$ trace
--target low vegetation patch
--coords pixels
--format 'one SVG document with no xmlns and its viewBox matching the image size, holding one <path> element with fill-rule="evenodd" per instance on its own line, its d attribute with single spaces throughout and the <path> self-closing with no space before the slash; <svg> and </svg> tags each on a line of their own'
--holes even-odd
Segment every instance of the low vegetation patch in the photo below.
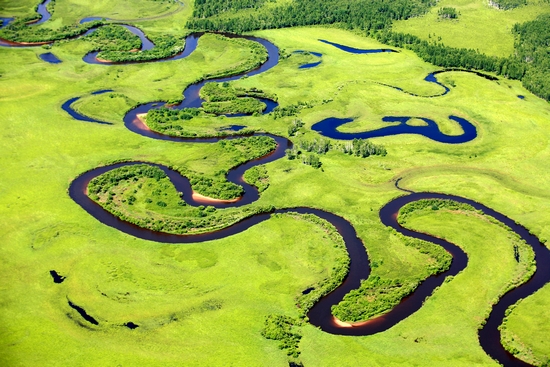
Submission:
<svg viewBox="0 0 550 367">
<path fill-rule="evenodd" d="M 350 261 L 344 241 L 337 229 L 330 223 L 312 214 L 307 214 L 289 213 L 288 215 L 301 219 L 320 226 L 326 233 L 332 242 L 334 247 L 339 253 L 332 266 L 329 276 L 310 286 L 311 291 L 306 294 L 302 294 L 296 298 L 296 303 L 300 310 L 300 318 L 305 318 L 308 312 L 315 303 L 324 296 L 328 294 L 338 287 L 344 280 L 349 271 L 349 267 Z"/>
<path fill-rule="evenodd" d="M 354 322 L 367 320 L 385 313 L 389 311 L 395 306 L 400 303 L 402 299 L 413 292 L 418 286 L 422 280 L 415 277 L 404 279 L 384 279 L 377 275 L 372 275 L 365 281 L 363 281 L 359 289 L 350 291 L 338 305 L 333 306 L 332 311 L 337 318 L 343 321 Z M 406 237 L 396 232 L 396 236 L 407 246 L 415 248 L 420 252 L 429 256 L 431 260 L 426 267 L 426 275 L 429 276 L 444 272 L 449 269 L 452 261 L 452 256 L 441 247 L 431 243 L 417 239 Z M 377 264 L 370 264 L 374 269 Z"/>
<path fill-rule="evenodd" d="M 224 228 L 254 214 L 272 210 L 272 208 L 259 208 L 229 209 L 219 210 L 210 206 L 191 207 L 185 203 L 168 178 L 161 169 L 146 165 L 133 165 L 112 170 L 98 177 L 90 182 L 89 189 L 89 196 L 105 209 L 123 220 L 151 230 L 177 234 L 198 234 Z"/>
<path fill-rule="evenodd" d="M 527 0 L 489 0 L 489 4 L 494 7 L 498 9 L 505 10 L 513 9 L 527 4 Z"/>
<path fill-rule="evenodd" d="M 25 42 L 32 43 L 57 41 L 76 37 L 83 34 L 90 29 L 105 24 L 103 21 L 95 21 L 82 24 L 64 26 L 57 29 L 48 29 L 50 28 L 28 26 L 28 22 L 37 19 L 33 17 L 30 18 L 22 18 L 15 21 L 0 30 L 0 37 L 15 42 Z"/>
<path fill-rule="evenodd" d="M 262 91 L 255 88 L 248 89 L 231 87 L 229 83 L 207 83 L 200 91 L 201 98 L 205 100 L 201 109 L 207 113 L 211 113 L 216 115 L 229 114 L 260 114 L 266 107 L 265 103 L 261 102 L 256 98 L 266 98 L 276 100 L 276 96 L 270 95 Z"/>
<path fill-rule="evenodd" d="M 256 166 L 251 168 L 245 172 L 244 176 L 244 180 L 248 183 L 258 188 L 258 190 L 260 193 L 266 190 L 269 186 L 269 176 L 266 168 L 263 164 L 259 166 Z"/>
<path fill-rule="evenodd" d="M 310 165 L 315 168 L 320 168 L 322 164 L 319 159 L 318 155 L 324 154 L 331 150 L 337 150 L 349 155 L 353 155 L 359 157 L 366 158 L 372 155 L 379 155 L 384 156 L 388 153 L 383 146 L 374 144 L 366 139 L 355 139 L 350 142 L 332 144 L 329 139 L 319 138 L 320 139 L 315 138 L 311 141 L 305 140 L 300 140 L 290 149 L 286 149 L 286 155 L 289 160 L 300 159 L 303 164 Z M 290 127 L 297 126 L 297 125 L 294 124 Z"/>
<path fill-rule="evenodd" d="M 266 317 L 262 334 L 265 338 L 279 341 L 279 349 L 285 350 L 288 356 L 298 357 L 300 353 L 298 348 L 301 337 L 302 337 L 297 327 L 300 321 L 289 316 L 277 315 L 270 315 Z"/>
<path fill-rule="evenodd" d="M 103 52 L 116 51 L 127 51 L 141 48 L 141 41 L 139 37 L 124 27 L 119 25 L 107 25 L 100 28 L 83 38 L 83 39 L 91 42 L 93 46 L 93 50 L 97 51 L 102 50 Z"/>
<path fill-rule="evenodd" d="M 152 230 L 181 234 L 190 233 L 201 233 L 225 227 L 253 214 L 272 210 L 272 207 L 217 210 L 213 207 L 194 207 L 187 205 L 166 175 L 160 168 L 144 164 L 137 164 L 114 169 L 92 180 L 88 188 L 89 196 L 110 212 L 124 220 Z M 180 167 L 170 167 L 189 178 L 193 190 L 203 195 L 219 199 L 233 199 L 243 194 L 242 187 L 225 180 L 227 171 L 221 170 L 211 177 Z M 271 138 L 260 136 L 219 142 L 221 148 L 236 155 L 233 161 L 237 165 L 266 154 L 275 148 L 276 144 Z M 258 181 L 262 180 L 258 174 Z"/>
<path fill-rule="evenodd" d="M 438 10 L 438 15 L 440 19 L 458 19 L 459 14 L 456 9 L 457 8 L 449 7 L 443 7 Z"/>
<path fill-rule="evenodd" d="M 114 50 L 104 50 L 103 47 L 97 56 L 100 59 L 108 60 L 114 62 L 133 62 L 157 60 L 171 57 L 176 55 L 184 50 L 185 42 L 183 40 L 171 35 L 159 35 L 149 37 L 155 46 L 152 49 L 140 51 L 134 49 Z"/>
</svg>

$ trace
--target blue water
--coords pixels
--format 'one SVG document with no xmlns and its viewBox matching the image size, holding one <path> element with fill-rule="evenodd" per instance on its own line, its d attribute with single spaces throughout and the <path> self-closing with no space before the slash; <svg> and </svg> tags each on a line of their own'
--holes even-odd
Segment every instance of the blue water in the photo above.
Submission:
<svg viewBox="0 0 550 367">
<path fill-rule="evenodd" d="M 81 98 L 82 97 L 75 97 L 68 100 L 62 104 L 62 109 L 68 113 L 72 117 L 77 120 L 86 122 L 90 122 L 102 124 L 112 125 L 112 123 L 102 121 L 94 119 L 85 115 L 79 113 L 72 108 L 72 104 Z M 98 91 L 91 94 L 102 94 L 97 92 L 102 92 L 106 93 L 103 91 Z"/>
<path fill-rule="evenodd" d="M 299 69 L 307 69 L 315 67 L 321 64 L 322 61 L 317 61 L 319 62 L 304 64 L 299 66 Z"/>
<path fill-rule="evenodd" d="M 94 21 L 109 20 L 110 20 L 109 18 L 93 16 L 89 17 L 87 17 L 80 20 L 79 24 L 82 24 Z"/>
<path fill-rule="evenodd" d="M 299 66 L 299 69 L 307 69 L 315 67 L 321 64 L 322 60 L 318 61 L 317 62 L 304 64 Z M 292 52 L 295 53 L 303 54 L 307 53 L 317 57 L 320 58 L 323 56 L 322 53 L 309 51 L 299 50 Z"/>
<path fill-rule="evenodd" d="M 439 128 L 435 121 L 426 118 L 418 117 L 417 118 L 426 122 L 427 126 L 411 126 L 406 123 L 415 117 L 408 116 L 385 116 L 382 121 L 390 123 L 398 122 L 398 125 L 389 126 L 370 131 L 354 133 L 345 133 L 336 130 L 341 126 L 354 120 L 350 118 L 341 119 L 337 118 L 327 118 L 313 125 L 312 130 L 319 132 L 321 135 L 335 139 L 343 140 L 364 139 L 402 134 L 416 134 L 424 136 L 432 140 L 443 143 L 452 144 L 464 143 L 473 140 L 477 135 L 476 127 L 468 121 L 462 118 L 452 115 L 448 118 L 458 123 L 463 130 L 463 134 L 455 136 L 444 134 Z"/>
<path fill-rule="evenodd" d="M 323 55 L 322 53 L 310 51 L 298 50 L 297 50 L 292 53 L 298 53 L 302 54 L 304 53 L 308 53 L 314 56 L 318 57 L 322 57 Z"/>
<path fill-rule="evenodd" d="M 50 0 L 45 0 L 44 2 L 38 5 L 37 13 L 41 15 L 41 18 L 37 21 L 29 24 L 32 25 L 37 25 L 41 24 L 45 22 L 51 18 L 51 14 L 49 13 L 47 9 L 47 5 L 52 1 Z"/>
<path fill-rule="evenodd" d="M 171 57 L 158 60 L 144 61 L 145 62 L 163 62 L 181 59 L 188 57 L 196 48 L 198 44 L 198 40 L 202 35 L 204 33 L 194 33 L 186 36 L 184 50 L 180 53 Z M 129 26 L 125 26 L 133 33 L 139 36 L 142 41 L 142 46 L 142 50 L 151 49 L 154 45 L 143 33 L 139 28 Z M 101 65 L 107 66 L 108 65 L 117 65 L 116 63 L 110 62 L 101 62 L 97 60 L 98 50 L 87 54 L 83 57 L 83 61 L 90 64 Z M 121 64 L 142 63 L 141 61 L 136 61 L 134 62 L 124 62 Z M 95 29 L 91 29 L 84 34 L 84 36 L 96 30 Z M 150 44 L 146 42 L 150 42 Z"/>
<path fill-rule="evenodd" d="M 338 48 L 343 51 L 355 54 L 368 54 L 377 53 L 394 52 L 398 52 L 398 51 L 391 49 L 359 49 L 335 43 L 325 40 L 319 39 L 319 41 L 333 46 Z"/>
<path fill-rule="evenodd" d="M 0 29 L 5 27 L 11 23 L 15 18 L 11 17 L 0 17 L 0 19 L 2 22 L 1 26 L 0 24 Z"/>
<path fill-rule="evenodd" d="M 435 77 L 435 73 L 431 73 L 427 75 L 424 80 L 428 82 L 434 83 L 439 85 L 444 88 L 444 92 L 437 96 L 441 96 L 445 95 L 450 92 L 450 89 L 445 85 L 438 81 L 436 75 Z"/>
<path fill-rule="evenodd" d="M 111 89 L 105 89 L 101 90 L 95 91 L 90 94 L 94 95 L 98 95 L 110 92 L 111 92 L 115 91 Z"/>
<path fill-rule="evenodd" d="M 220 131 L 238 131 L 242 130 L 247 127 L 244 125 L 228 125 L 230 126 L 223 127 L 218 130 Z"/>
<path fill-rule="evenodd" d="M 62 62 L 59 58 L 52 53 L 50 52 L 46 53 L 44 53 L 39 55 L 39 58 L 46 62 L 53 64 L 58 64 Z"/>
</svg>

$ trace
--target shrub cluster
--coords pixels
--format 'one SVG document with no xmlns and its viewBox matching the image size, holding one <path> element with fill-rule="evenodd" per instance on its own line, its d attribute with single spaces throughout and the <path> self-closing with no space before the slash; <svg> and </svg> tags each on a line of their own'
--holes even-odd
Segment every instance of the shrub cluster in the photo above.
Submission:
<svg viewBox="0 0 550 367">
<path fill-rule="evenodd" d="M 70 38 L 74 38 L 83 34 L 90 29 L 105 24 L 101 21 L 96 21 L 83 24 L 73 25 L 68 25 L 57 29 L 53 29 L 37 26 L 30 26 L 26 23 L 30 21 L 36 20 L 36 17 L 28 17 L 16 20 L 0 30 L 0 37 L 15 42 L 27 42 L 31 43 L 40 42 L 50 42 L 62 40 Z"/>
<path fill-rule="evenodd" d="M 275 119 L 290 116 L 295 116 L 303 109 L 313 108 L 315 106 L 313 103 L 300 101 L 295 104 L 290 105 L 285 107 L 277 106 L 270 114 Z"/>
<path fill-rule="evenodd" d="M 258 190 L 260 193 L 266 190 L 269 186 L 269 176 L 266 168 L 263 164 L 259 166 L 255 166 L 246 171 L 244 175 L 244 180 L 248 183 L 258 188 Z"/>
<path fill-rule="evenodd" d="M 288 356 L 298 357 L 300 353 L 298 349 L 299 343 L 302 335 L 297 331 L 295 326 L 299 321 L 289 316 L 277 315 L 270 315 L 266 317 L 262 334 L 265 338 L 279 341 L 279 349 L 285 350 Z"/>
<path fill-rule="evenodd" d="M 300 310 L 300 317 L 305 318 L 310 309 L 320 299 L 334 290 L 343 282 L 349 271 L 349 267 L 350 261 L 346 246 L 344 241 L 337 229 L 329 222 L 314 215 L 309 214 L 288 213 L 299 219 L 305 220 L 309 222 L 320 226 L 325 232 L 333 244 L 334 248 L 339 252 L 327 277 L 310 286 L 311 292 L 297 296 L 296 303 Z"/>
<path fill-rule="evenodd" d="M 457 19 L 459 14 L 456 10 L 456 8 L 450 7 L 443 7 L 438 10 L 438 14 L 439 18 L 444 19 Z"/>
<path fill-rule="evenodd" d="M 300 128 L 304 126 L 304 124 L 302 120 L 294 119 L 289 126 L 287 132 L 288 130 L 288 136 L 290 137 L 295 135 L 300 129 Z"/>
<path fill-rule="evenodd" d="M 206 101 L 201 108 L 206 112 L 218 115 L 225 114 L 236 114 L 241 113 L 248 114 L 261 113 L 266 107 L 264 103 L 255 98 L 270 98 L 271 96 L 255 88 L 248 89 L 231 87 L 228 83 L 208 83 L 200 90 L 200 96 Z"/>
<path fill-rule="evenodd" d="M 101 27 L 82 39 L 89 41 L 93 44 L 93 50 L 98 51 L 98 50 L 109 51 L 119 51 L 137 49 L 141 48 L 141 42 L 138 36 L 134 34 L 123 26 L 115 25 L 107 25 Z"/>
<path fill-rule="evenodd" d="M 493 6 L 499 9 L 503 10 L 507 10 L 516 8 L 527 4 L 527 0 L 489 0 L 489 3 Z"/>
<path fill-rule="evenodd" d="M 156 60 L 168 58 L 181 53 L 184 49 L 185 44 L 184 40 L 171 35 L 159 35 L 150 38 L 154 45 L 156 46 L 149 50 L 137 51 L 131 51 L 132 49 L 124 48 L 126 49 L 107 50 L 100 48 L 101 52 L 96 56 L 100 59 L 108 60 L 114 62 L 136 62 Z M 139 46 L 134 48 L 139 48 Z"/>
<path fill-rule="evenodd" d="M 417 279 L 383 279 L 377 275 L 373 275 L 366 280 L 362 282 L 360 288 L 352 291 L 337 305 L 333 306 L 332 311 L 335 316 L 341 320 L 353 322 L 366 320 L 384 313 L 390 310 L 402 301 L 402 299 L 412 293 L 420 283 Z M 441 273 L 449 269 L 452 261 L 452 256 L 441 247 L 429 242 L 403 236 L 402 234 L 396 233 L 399 239 L 407 246 L 415 248 L 420 252 L 429 256 L 433 261 L 426 266 L 427 275 L 432 275 Z M 370 265 L 374 268 L 374 263 Z"/>
<path fill-rule="evenodd" d="M 346 142 L 337 146 L 337 148 L 347 154 L 356 156 L 364 158 L 374 155 L 387 156 L 387 151 L 384 146 L 375 144 L 366 139 L 355 139 L 350 142 Z"/>
<path fill-rule="evenodd" d="M 202 206 L 194 207 L 187 205 L 174 190 L 173 186 L 162 170 L 156 167 L 144 164 L 140 165 L 125 166 L 109 171 L 97 177 L 91 181 L 88 188 L 90 197 L 97 202 L 107 210 L 121 219 L 148 229 L 170 233 L 181 234 L 197 234 L 224 228 L 252 215 L 272 211 L 273 206 L 237 208 L 218 210 L 210 206 Z"/>
</svg>

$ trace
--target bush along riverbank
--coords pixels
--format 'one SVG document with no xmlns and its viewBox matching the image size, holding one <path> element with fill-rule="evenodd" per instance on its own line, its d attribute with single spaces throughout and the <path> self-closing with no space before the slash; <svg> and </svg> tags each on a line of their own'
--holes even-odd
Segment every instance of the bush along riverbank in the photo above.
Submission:
<svg viewBox="0 0 550 367">
<path fill-rule="evenodd" d="M 259 166 L 255 166 L 246 171 L 243 178 L 247 183 L 256 187 L 260 193 L 266 190 L 269 186 L 269 176 L 266 168 L 263 164 Z"/>
<path fill-rule="evenodd" d="M 395 306 L 400 303 L 402 299 L 413 292 L 418 286 L 422 280 L 429 276 L 441 273 L 449 269 L 453 257 L 441 247 L 426 241 L 412 238 L 406 237 L 392 230 L 392 234 L 401 242 L 407 246 L 415 248 L 421 253 L 429 256 L 430 260 L 422 274 L 401 279 L 386 279 L 376 274 L 378 265 L 377 263 L 371 263 L 372 275 L 366 280 L 362 282 L 360 288 L 352 291 L 346 295 L 342 301 L 337 305 L 333 306 L 332 311 L 335 317 L 346 322 L 353 322 L 364 321 L 383 314 L 389 311 Z"/>
<path fill-rule="evenodd" d="M 312 214 L 301 214 L 293 212 L 289 212 L 284 214 L 273 214 L 273 216 L 289 216 L 297 220 L 302 220 L 319 226 L 326 234 L 333 244 L 338 253 L 333 266 L 327 276 L 327 277 L 310 286 L 305 292 L 296 297 L 296 303 L 299 309 L 299 317 L 293 317 L 273 314 L 266 317 L 263 328 L 261 333 L 265 338 L 279 341 L 279 349 L 283 350 L 291 357 L 296 358 L 300 355 L 299 344 L 301 337 L 300 327 L 307 321 L 307 314 L 311 308 L 317 301 L 337 288 L 344 280 L 349 271 L 349 267 L 350 261 L 343 238 L 332 224 Z"/>
<path fill-rule="evenodd" d="M 218 230 L 229 226 L 255 214 L 272 211 L 272 207 L 259 207 L 231 208 L 219 210 L 211 206 L 201 206 L 195 207 L 187 205 L 164 172 L 160 168 L 142 164 L 114 169 L 92 180 L 88 188 L 90 198 L 95 201 L 105 209 L 121 219 L 147 229 L 176 234 L 198 234 Z"/>
<path fill-rule="evenodd" d="M 185 46 L 185 40 L 171 35 L 158 35 L 156 36 L 151 36 L 150 39 L 155 45 L 152 49 L 135 51 L 131 49 L 107 50 L 100 48 L 97 58 L 101 60 L 106 60 L 117 63 L 132 62 L 140 62 L 164 59 L 174 56 L 182 52 Z"/>
<path fill-rule="evenodd" d="M 256 98 L 265 98 L 277 101 L 276 96 L 265 93 L 261 90 L 254 88 L 248 89 L 232 87 L 228 82 L 223 83 L 208 83 L 200 90 L 200 97 L 205 100 L 202 107 L 203 112 L 217 115 L 228 114 L 260 114 L 266 107 L 265 103 L 261 102 Z"/>
<path fill-rule="evenodd" d="M 459 203 L 451 200 L 435 199 L 420 200 L 403 207 L 399 213 L 398 219 L 400 224 L 406 227 L 408 217 L 422 213 L 427 214 L 435 211 L 444 210 L 458 214 L 471 215 L 476 216 L 481 220 L 487 221 L 504 229 L 508 232 L 508 238 L 512 246 L 517 264 L 514 275 L 511 280 L 502 287 L 498 294 L 487 307 L 483 321 L 479 326 L 480 329 L 483 326 L 493 307 L 504 294 L 513 289 L 526 282 L 532 277 L 536 270 L 536 266 L 535 255 L 531 247 L 516 233 L 509 227 L 503 223 L 465 203 Z M 516 351 L 514 346 L 503 344 L 511 352 Z"/>
<path fill-rule="evenodd" d="M 109 212 L 124 220 L 142 227 L 158 231 L 177 234 L 191 234 L 208 232 L 226 227 L 254 214 L 271 211 L 273 207 L 248 206 L 244 208 L 230 208 L 219 210 L 211 206 L 189 206 L 162 169 L 148 164 L 134 164 L 111 170 L 93 179 L 88 186 L 89 196 Z M 205 196 L 222 200 L 232 200 L 242 195 L 243 191 L 242 187 L 226 180 L 227 171 L 221 170 L 213 175 L 204 175 L 182 167 L 173 166 L 169 168 L 188 178 L 193 191 Z M 221 153 L 232 154 L 230 161 L 232 167 L 265 155 L 275 149 L 276 145 L 272 138 L 261 136 L 217 142 Z"/>
<path fill-rule="evenodd" d="M 74 38 L 83 34 L 92 28 L 106 24 L 104 21 L 95 21 L 82 24 L 68 25 L 57 29 L 53 29 L 41 27 L 30 27 L 27 23 L 29 22 L 29 18 L 23 18 L 15 21 L 0 30 L 0 38 L 2 38 L 13 42 L 26 43 L 39 43 L 46 42 L 46 43 Z"/>
</svg>

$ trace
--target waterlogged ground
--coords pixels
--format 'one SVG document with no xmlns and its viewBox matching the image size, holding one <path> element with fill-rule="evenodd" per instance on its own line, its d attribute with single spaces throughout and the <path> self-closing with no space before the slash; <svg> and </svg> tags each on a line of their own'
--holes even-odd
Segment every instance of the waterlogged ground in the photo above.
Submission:
<svg viewBox="0 0 550 367">
<path fill-rule="evenodd" d="M 90 47 L 81 39 L 53 46 L 51 51 L 64 62 L 50 65 L 37 58 L 43 49 L 0 49 L 0 115 L 3 152 L 0 164 L 0 216 L 6 218 L 0 228 L 2 263 L 0 357 L 3 365 L 114 365 L 288 365 L 288 357 L 273 342 L 260 336 L 265 317 L 271 314 L 298 316 L 294 298 L 330 272 L 338 252 L 321 227 L 289 216 L 271 219 L 233 237 L 194 245 L 167 245 L 137 239 L 97 222 L 67 196 L 68 183 L 83 172 L 116 160 L 139 160 L 186 167 L 209 176 L 229 167 L 230 158 L 210 147 L 150 140 L 126 130 L 122 122 L 124 112 L 138 103 L 178 98 L 185 87 L 203 75 L 244 63 L 250 51 L 207 35 L 189 58 L 172 62 L 108 66 L 86 64 L 80 60 Z M 435 120 L 443 133 L 458 136 L 462 130 L 447 116 L 454 115 L 470 120 L 477 128 L 478 138 L 464 144 L 446 145 L 413 134 L 372 139 L 385 146 L 389 154 L 364 159 L 333 151 L 321 156 L 322 170 L 284 159 L 267 164 L 269 186 L 257 204 L 279 207 L 310 206 L 335 213 L 351 221 L 368 250 L 374 274 L 389 279 L 420 277 L 430 259 L 407 246 L 378 220 L 378 209 L 401 193 L 391 180 L 402 176 L 401 186 L 420 191 L 435 191 L 463 196 L 480 202 L 513 218 L 544 240 L 550 238 L 547 210 L 550 205 L 549 173 L 543 169 L 548 159 L 550 105 L 525 91 L 517 81 L 491 81 L 469 73 L 449 72 L 437 76 L 452 91 L 443 97 L 427 98 L 411 96 L 388 85 L 422 96 L 440 95 L 442 87 L 423 79 L 437 69 L 408 52 L 354 55 L 317 40 L 323 39 L 357 48 L 385 48 L 375 41 L 336 29 L 300 28 L 254 33 L 271 41 L 290 56 L 268 72 L 231 83 L 236 87 L 257 88 L 277 95 L 281 107 L 308 102 L 298 115 L 275 119 L 271 116 L 202 118 L 188 122 L 191 129 L 209 129 L 232 125 L 242 125 L 285 136 L 293 119 L 300 118 L 304 123 L 294 140 L 319 138 L 309 127 L 326 117 L 355 118 L 340 131 L 364 131 L 384 127 L 383 116 L 414 116 Z M 463 248 L 470 260 L 467 270 L 441 286 L 420 311 L 386 332 L 368 337 L 333 336 L 306 324 L 301 329 L 300 358 L 304 366 L 381 366 L 418 365 L 443 366 L 498 365 L 481 350 L 476 333 L 499 290 L 513 277 L 516 267 L 512 243 L 504 229 L 475 217 L 439 211 L 408 220 L 412 227 L 447 238 Z M 541 306 L 549 299 L 546 287 L 516 308 L 509 322 L 511 330 L 541 358 L 550 353 L 542 338 L 529 338 L 527 331 L 546 336 L 547 316 Z M 78 95 L 83 97 L 73 106 L 77 111 L 114 125 L 103 125 L 76 121 L 60 108 L 63 102 Z M 147 28 L 168 32 L 182 13 L 146 23 Z M 322 63 L 306 70 L 298 66 L 318 59 L 291 52 L 298 50 L 322 53 Z M 68 302 L 83 308 L 100 323 L 97 327 L 86 321 Z M 81 15 L 116 15 L 104 5 Z M 61 283 L 54 283 L 50 269 L 67 278 Z M 114 91 L 96 96 L 90 93 L 104 88 Z M 123 325 L 131 322 L 140 326 L 133 330 Z"/>
</svg>

